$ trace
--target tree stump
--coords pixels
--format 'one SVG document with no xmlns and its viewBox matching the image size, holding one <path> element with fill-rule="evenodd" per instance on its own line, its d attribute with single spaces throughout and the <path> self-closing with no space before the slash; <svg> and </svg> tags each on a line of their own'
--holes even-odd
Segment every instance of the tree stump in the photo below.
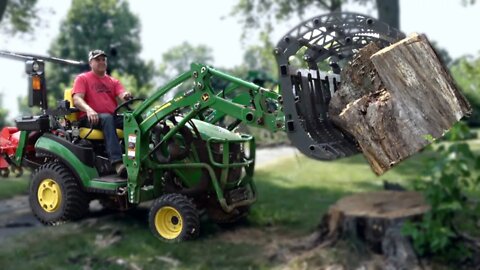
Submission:
<svg viewBox="0 0 480 270">
<path fill-rule="evenodd" d="M 372 43 L 361 49 L 357 55 L 342 71 L 342 84 L 339 90 L 332 97 L 329 110 L 333 122 L 341 128 L 351 134 L 357 140 L 362 151 L 374 171 L 379 176 L 401 161 L 418 152 L 431 142 L 431 138 L 440 138 L 452 125 L 471 112 L 471 108 L 464 96 L 456 88 L 452 78 L 438 58 L 425 36 L 414 34 L 405 39 L 383 49 Z"/>
<path fill-rule="evenodd" d="M 406 220 L 416 221 L 431 208 L 426 204 L 422 194 L 417 192 L 399 191 L 379 191 L 377 192 L 360 193 L 342 198 L 329 208 L 328 213 L 324 216 L 320 225 L 318 237 L 315 241 L 317 245 L 330 245 L 340 238 L 345 238 L 353 240 L 355 242 L 365 244 L 375 252 L 383 254 L 388 264 L 397 269 L 414 269 L 418 264 L 417 258 L 409 240 L 401 234 L 401 227 Z"/>
</svg>

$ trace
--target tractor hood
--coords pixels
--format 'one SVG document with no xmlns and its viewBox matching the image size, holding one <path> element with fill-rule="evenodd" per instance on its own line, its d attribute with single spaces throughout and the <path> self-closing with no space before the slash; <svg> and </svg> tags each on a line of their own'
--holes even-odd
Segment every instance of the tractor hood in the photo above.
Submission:
<svg viewBox="0 0 480 270">
<path fill-rule="evenodd" d="M 231 140 L 241 140 L 242 138 L 239 133 L 235 133 L 224 128 L 202 121 L 195 119 L 191 119 L 198 130 L 202 138 L 202 139 L 206 140 L 212 138 Z M 191 128 L 190 125 L 185 125 L 190 128 Z"/>
</svg>

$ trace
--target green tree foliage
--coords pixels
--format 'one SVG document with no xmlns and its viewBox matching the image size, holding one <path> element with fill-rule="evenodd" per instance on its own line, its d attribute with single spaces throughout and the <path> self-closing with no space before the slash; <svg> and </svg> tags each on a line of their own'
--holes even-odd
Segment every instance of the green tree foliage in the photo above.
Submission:
<svg viewBox="0 0 480 270">
<path fill-rule="evenodd" d="M 450 69 L 451 73 L 455 80 L 457 84 L 461 89 L 466 96 L 473 108 L 473 112 L 468 121 L 471 125 L 480 125 L 480 55 L 475 58 L 471 57 L 463 57 L 459 59 L 452 64 Z"/>
<path fill-rule="evenodd" d="M 319 15 L 323 12 L 341 11 L 342 5 L 348 2 L 354 2 L 364 4 L 373 2 L 373 0 L 303 0 L 299 1 L 279 0 L 272 0 L 268 1 L 258 0 L 239 0 L 232 10 L 232 14 L 238 17 L 243 25 L 245 30 L 242 34 L 242 39 L 245 39 L 251 31 L 258 31 L 258 40 L 260 41 L 255 44 L 262 44 L 250 46 L 247 50 L 244 57 L 247 68 L 260 69 L 272 75 L 276 74 L 276 63 L 272 52 L 275 45 L 270 36 L 274 29 L 274 26 L 291 18 L 296 15 L 299 23 L 303 20 L 302 16 L 308 11 L 317 10 Z M 399 0 L 374 0 L 378 9 L 380 19 L 385 21 L 395 27 L 399 28 Z"/>
<path fill-rule="evenodd" d="M 109 69 L 115 70 L 120 74 L 129 74 L 134 77 L 139 88 L 148 86 L 151 82 L 154 70 L 152 62 L 146 63 L 140 59 L 139 54 L 141 50 L 140 37 L 140 25 L 138 17 L 131 13 L 128 3 L 123 0 L 107 0 L 103 1 L 85 0 L 74 0 L 66 18 L 61 25 L 60 34 L 52 43 L 49 54 L 62 58 L 82 60 L 86 62 L 88 53 L 91 49 L 103 49 L 108 55 L 108 61 Z M 81 71 L 78 67 L 55 64 L 49 64 L 46 73 L 49 92 L 53 94 L 57 99 L 63 97 L 63 90 L 67 87 L 71 87 L 70 81 Z M 127 90 L 135 92 L 132 88 Z"/>
<path fill-rule="evenodd" d="M 237 4 L 232 8 L 231 15 L 236 16 L 239 18 L 240 23 L 244 25 L 244 30 L 242 34 L 242 39 L 245 39 L 251 36 L 250 33 L 253 29 L 258 32 L 260 41 L 266 39 L 270 42 L 270 35 L 275 26 L 280 22 L 288 20 L 294 15 L 296 15 L 300 18 L 308 10 L 315 9 L 332 12 L 341 10 L 342 3 L 347 0 L 300 0 L 296 1 L 282 0 L 272 0 L 268 1 L 260 0 L 238 0 Z M 254 50 L 258 51 L 257 49 L 253 48 Z"/>
<path fill-rule="evenodd" d="M 123 74 L 115 70 L 114 70 L 111 75 L 120 81 L 127 91 L 131 92 L 134 97 L 137 98 L 147 98 L 151 92 L 153 88 L 149 85 L 140 85 L 135 77 L 132 75 L 124 73 Z"/>
<path fill-rule="evenodd" d="M 240 17 L 240 21 L 244 25 L 246 29 L 256 29 L 260 28 L 266 30 L 272 27 L 272 20 L 281 21 L 289 19 L 292 15 L 296 14 L 300 16 L 304 14 L 306 10 L 314 8 L 315 9 L 330 11 L 340 11 L 342 6 L 343 0 L 300 0 L 296 1 L 282 0 L 272 0 L 268 1 L 258 0 L 239 0 L 232 10 L 232 15 L 236 15 Z"/>
<path fill-rule="evenodd" d="M 0 109 L 0 128 L 2 128 L 8 125 L 8 123 L 6 119 L 6 117 L 8 114 L 8 113 L 5 109 L 1 108 L 3 109 Z"/>
<path fill-rule="evenodd" d="M 246 70 L 260 70 L 270 75 L 271 76 L 276 75 L 277 71 L 276 65 L 276 61 L 273 52 L 274 44 L 269 40 L 268 35 L 262 34 L 260 37 L 260 45 L 254 45 L 249 47 L 244 54 L 244 63 Z"/>
<path fill-rule="evenodd" d="M 463 142 L 434 144 L 434 156 L 426 166 L 427 170 L 424 178 L 416 182 L 416 188 L 424 193 L 431 209 L 423 218 L 421 222 L 408 222 L 404 228 L 404 232 L 412 237 L 416 250 L 421 255 L 438 255 L 449 261 L 463 259 L 473 255 L 468 251 L 476 248 L 468 239 L 480 237 L 477 226 L 480 221 L 480 205 L 474 198 L 480 194 L 480 179 L 477 172 L 480 168 L 480 157 L 470 150 L 469 145 Z M 467 136 L 470 132 L 465 124 L 459 123 L 452 128 L 448 137 L 454 140 Z"/>
<path fill-rule="evenodd" d="M 212 65 L 213 57 L 212 49 L 204 45 L 199 45 L 195 46 L 185 41 L 181 44 L 170 48 L 167 52 L 162 55 L 162 61 L 157 71 L 158 78 L 161 86 L 177 77 L 181 74 L 189 70 L 191 63 L 199 63 L 208 65 Z M 172 92 L 175 93 L 181 92 L 186 90 L 192 86 L 188 83 L 184 83 Z"/>
<path fill-rule="evenodd" d="M 297 1 L 281 0 L 272 0 L 268 1 L 258 0 L 239 0 L 232 10 L 231 14 L 238 17 L 240 21 L 244 26 L 244 30 L 241 36 L 243 40 L 251 36 L 250 31 L 257 31 L 259 42 L 255 42 L 257 45 L 250 46 L 245 53 L 244 58 L 248 69 L 260 69 L 271 74 L 277 74 L 275 68 L 276 64 L 272 52 L 275 45 L 272 41 L 270 35 L 273 31 L 278 23 L 289 19 L 296 14 L 299 19 L 298 24 L 302 19 L 301 18 L 307 10 L 316 9 L 320 11 L 340 11 L 342 4 L 345 0 L 301 0 Z"/>
<path fill-rule="evenodd" d="M 285 21 L 296 15 L 300 18 L 304 15 L 306 11 L 317 10 L 319 12 L 333 12 L 342 10 L 342 5 L 352 1 L 364 5 L 374 0 L 301 0 L 297 1 L 281 0 L 272 0 L 268 1 L 260 0 L 239 0 L 232 10 L 232 15 L 240 17 L 240 22 L 244 25 L 246 30 L 257 29 L 261 29 L 261 32 L 267 33 L 277 22 Z M 399 29 L 399 19 L 400 13 L 399 4 L 399 0 L 375 0 L 374 4 L 377 8 L 380 20 L 384 21 L 394 27 Z M 246 32 L 245 30 L 242 37 L 246 37 Z"/>
<path fill-rule="evenodd" d="M 476 2 L 476 0 L 462 0 L 462 4 L 466 6 L 475 4 Z"/>
<path fill-rule="evenodd" d="M 192 45 L 186 41 L 181 44 L 170 48 L 167 52 L 162 55 L 162 62 L 158 69 L 158 75 L 162 82 L 166 82 L 176 77 L 182 73 L 189 70 L 191 63 L 200 63 L 204 64 L 211 65 L 214 58 L 213 57 L 212 49 L 207 46 L 203 45 L 198 45 L 196 46 Z"/>
<path fill-rule="evenodd" d="M 2 31 L 12 35 L 19 33 L 29 33 L 33 31 L 32 25 L 33 25 L 39 22 L 38 8 L 36 8 L 37 0 L 0 0 L 0 28 Z"/>
<path fill-rule="evenodd" d="M 3 94 L 0 93 L 0 129 L 8 124 L 6 118 L 8 114 L 8 112 L 3 106 Z"/>
</svg>

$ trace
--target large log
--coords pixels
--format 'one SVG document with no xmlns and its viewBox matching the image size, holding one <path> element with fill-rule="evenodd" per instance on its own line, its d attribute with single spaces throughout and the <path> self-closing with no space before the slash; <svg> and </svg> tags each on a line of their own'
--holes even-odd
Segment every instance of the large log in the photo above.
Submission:
<svg viewBox="0 0 480 270">
<path fill-rule="evenodd" d="M 354 136 L 376 175 L 382 174 L 396 164 L 419 151 L 431 142 L 431 138 L 440 138 L 452 125 L 471 112 L 471 108 L 464 96 L 457 89 L 452 78 L 439 59 L 425 36 L 414 34 L 386 48 L 381 49 L 374 44 L 370 44 L 361 50 L 349 65 L 342 72 L 342 85 L 332 98 L 329 109 L 334 123 Z"/>
<path fill-rule="evenodd" d="M 377 78 L 378 76 L 373 64 L 370 60 L 370 57 L 381 49 L 376 43 L 370 43 L 359 51 L 348 65 L 343 68 L 341 75 L 342 79 L 341 86 L 337 92 L 335 92 L 330 102 L 329 111 L 334 120 L 340 122 L 344 119 L 338 117 L 341 113 L 351 102 L 373 93 L 383 90 L 382 82 Z M 348 123 L 342 124 L 342 126 L 348 125 Z"/>
</svg>

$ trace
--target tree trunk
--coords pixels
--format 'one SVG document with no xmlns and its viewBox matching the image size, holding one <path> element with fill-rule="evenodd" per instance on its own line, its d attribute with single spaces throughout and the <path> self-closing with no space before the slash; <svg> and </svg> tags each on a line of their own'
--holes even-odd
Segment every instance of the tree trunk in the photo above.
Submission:
<svg viewBox="0 0 480 270">
<path fill-rule="evenodd" d="M 6 9 L 7 3 L 9 1 L 5 0 L 0 0 L 0 22 L 2 22 Z"/>
<path fill-rule="evenodd" d="M 341 12 L 342 8 L 342 0 L 333 0 L 331 1 L 330 12 Z"/>
<path fill-rule="evenodd" d="M 375 192 L 362 193 L 342 198 L 337 203 L 330 207 L 328 213 L 323 217 L 322 222 L 319 226 L 319 232 L 314 241 L 316 245 L 331 245 L 341 238 L 350 240 L 354 243 L 361 243 L 366 245 L 373 251 L 384 256 L 387 265 L 394 267 L 391 269 L 414 269 L 418 267 L 418 260 L 409 240 L 402 235 L 401 230 L 403 223 L 407 220 L 417 220 L 431 208 L 425 202 L 422 194 L 415 192 L 391 191 L 379 191 Z"/>
<path fill-rule="evenodd" d="M 407 38 L 381 50 L 374 44 L 370 44 L 361 50 L 348 66 L 342 70 L 342 85 L 332 98 L 329 111 L 333 122 L 355 137 L 362 151 L 369 162 L 374 172 L 378 175 L 382 174 L 401 161 L 419 151 L 431 142 L 431 138 L 439 138 L 456 122 L 470 113 L 471 109 L 466 99 L 456 88 L 453 80 L 436 55 L 425 36 L 414 34 Z"/>
<path fill-rule="evenodd" d="M 400 9 L 399 0 L 376 0 L 377 9 L 378 13 L 378 19 L 381 21 L 386 23 L 392 27 L 397 28 L 395 29 L 400 29 Z"/>
</svg>

